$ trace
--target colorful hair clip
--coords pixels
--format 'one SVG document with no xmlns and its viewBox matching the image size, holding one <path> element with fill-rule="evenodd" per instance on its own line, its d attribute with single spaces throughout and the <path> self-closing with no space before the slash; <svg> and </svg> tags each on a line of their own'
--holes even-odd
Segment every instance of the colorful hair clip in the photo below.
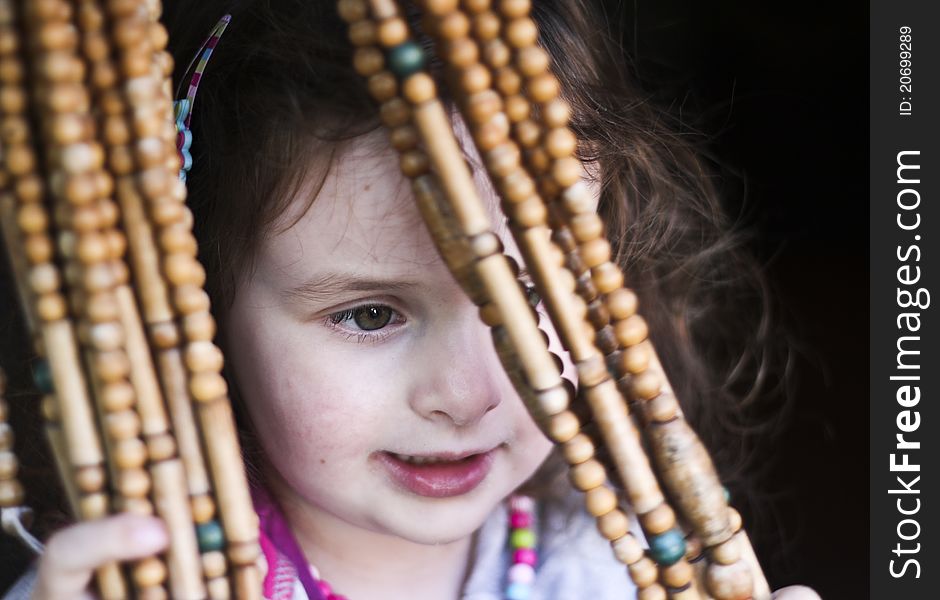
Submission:
<svg viewBox="0 0 940 600">
<path fill-rule="evenodd" d="M 200 47 L 184 73 L 188 73 L 195 65 L 185 99 L 174 101 L 174 115 L 177 132 L 176 146 L 181 162 L 180 179 L 186 182 L 186 176 L 192 165 L 192 156 L 190 152 L 192 141 L 192 133 L 190 129 L 192 110 L 199 84 L 208 61 L 220 38 L 231 20 L 231 14 L 226 14 L 218 22 Z M 179 88 L 176 95 L 179 96 Z"/>
</svg>

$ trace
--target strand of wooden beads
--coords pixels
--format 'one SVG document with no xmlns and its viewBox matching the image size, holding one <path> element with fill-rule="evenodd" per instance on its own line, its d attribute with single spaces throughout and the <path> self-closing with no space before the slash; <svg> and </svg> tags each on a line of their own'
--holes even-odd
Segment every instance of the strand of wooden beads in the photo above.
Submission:
<svg viewBox="0 0 940 600">
<path fill-rule="evenodd" d="M 122 234 L 116 229 L 117 210 L 110 198 L 111 179 L 103 169 L 104 153 L 94 136 L 94 122 L 90 112 L 90 97 L 84 85 L 84 65 L 77 53 L 79 42 L 71 17 L 71 6 L 63 2 L 45 0 L 42 4 L 26 8 L 38 61 L 58 64 L 57 70 L 42 74 L 36 79 L 37 91 L 46 91 L 51 98 L 68 90 L 69 100 L 59 105 L 36 106 L 46 133 L 47 159 L 61 251 L 66 261 L 66 279 L 70 286 L 69 298 L 79 323 L 79 337 L 104 430 L 108 461 L 116 494 L 112 501 L 114 509 L 150 514 L 154 509 L 148 497 L 152 481 L 146 469 L 147 449 L 140 437 L 140 420 L 135 408 L 136 396 L 129 379 L 130 367 L 116 294 L 117 287 L 127 274 L 123 262 L 111 260 L 109 240 L 119 239 L 117 246 L 123 246 Z M 141 598 L 160 599 L 167 597 L 163 584 L 167 569 L 159 557 L 149 557 L 136 562 L 131 569 L 136 595 Z"/>
<path fill-rule="evenodd" d="M 647 341 L 647 324 L 636 312 L 635 296 L 623 287 L 619 268 L 610 261 L 610 247 L 603 235 L 603 224 L 594 211 L 593 200 L 581 179 L 582 166 L 575 156 L 576 138 L 567 126 L 567 111 L 559 104 L 557 79 L 549 71 L 547 53 L 535 45 L 538 30 L 528 16 L 529 0 L 514 0 L 499 4 L 507 29 L 514 28 L 527 43 L 515 45 L 514 59 L 517 72 L 524 77 L 526 95 L 540 110 L 542 126 L 530 127 L 524 136 L 535 147 L 529 155 L 534 166 L 547 174 L 539 188 L 550 198 L 562 197 L 565 211 L 556 211 L 565 219 L 556 226 L 556 239 L 569 254 L 569 264 L 578 276 L 580 271 L 590 269 L 590 280 L 580 277 L 579 291 L 592 308 L 592 321 L 607 352 L 621 379 L 627 376 L 628 397 L 638 398 L 655 458 L 664 480 L 695 531 L 710 548 L 709 555 L 716 564 L 709 567 L 706 583 L 710 591 L 721 600 L 750 597 L 751 593 L 749 567 L 739 562 L 740 552 L 727 524 L 727 507 L 712 463 L 697 437 L 681 416 L 677 402 L 662 374 L 651 345 Z M 668 507 L 639 514 L 644 529 L 669 527 L 649 540 L 654 548 L 667 536 L 676 539 L 675 518 Z M 614 318 L 615 346 L 610 334 L 610 315 Z M 606 295 L 606 312 L 598 302 L 598 295 Z M 575 260 L 571 252 L 576 246 L 581 260 Z M 686 450 L 680 455 L 672 451 L 677 445 Z M 683 566 L 681 579 L 691 572 Z M 667 539 L 669 547 L 675 546 L 672 539 Z"/>
<path fill-rule="evenodd" d="M 451 169 L 466 168 L 453 138 L 450 124 L 435 98 L 433 82 L 426 73 L 418 71 L 422 65 L 420 47 L 407 39 L 407 27 L 401 19 L 393 3 L 373 2 L 372 7 L 378 22 L 374 30 L 365 25 L 366 8 L 362 2 L 343 0 L 338 5 L 341 16 L 350 23 L 350 34 L 353 41 L 359 47 L 354 58 L 357 70 L 370 79 L 370 89 L 382 105 L 381 113 L 385 123 L 397 128 L 400 124 L 388 122 L 389 117 L 405 111 L 393 94 L 377 94 L 373 84 L 383 72 L 384 56 L 376 52 L 372 45 L 376 39 L 386 46 L 390 64 L 396 75 L 402 79 L 405 96 L 427 121 L 420 123 L 426 146 L 437 148 L 440 154 L 431 154 L 437 161 L 436 168 L 446 181 L 463 183 L 467 180 L 447 179 Z M 593 458 L 593 445 L 585 436 L 578 434 L 579 422 L 572 412 L 565 410 L 552 416 L 547 425 L 547 434 L 558 443 L 565 443 L 565 455 L 573 466 L 572 478 L 576 485 L 588 491 L 588 506 L 593 514 L 609 515 L 603 528 L 610 532 L 616 529 L 626 531 L 627 517 L 616 506 L 616 495 L 604 484 L 606 477 L 604 470 Z M 619 555 L 632 566 L 636 579 L 645 582 L 651 593 L 664 592 L 656 581 L 656 565 L 644 556 L 642 548 L 632 535 L 619 533 L 616 547 Z M 422 165 L 417 171 L 418 180 L 433 177 L 426 174 L 428 159 L 422 156 L 423 160 L 402 160 L 406 175 L 414 176 L 409 166 Z M 472 197 L 450 198 L 455 205 L 454 212 L 475 214 L 473 208 L 461 205 L 480 200 Z M 393 144 L 401 151 L 416 152 L 417 140 L 404 146 L 393 129 Z M 497 310 L 482 311 L 484 320 L 492 326 L 502 322 Z M 539 397 L 541 401 L 540 412 L 545 412 L 546 400 L 550 406 L 552 396 L 542 393 Z M 433 104 L 441 116 L 433 122 L 429 116 Z M 461 223 L 465 232 L 473 230 L 466 225 L 473 220 L 466 218 Z M 495 290 L 501 297 L 510 294 L 510 288 Z M 515 355 L 523 363 L 530 357 L 520 352 Z M 454 185 L 458 191 L 472 189 L 466 185 Z M 552 391 L 558 397 L 568 398 L 567 389 L 563 394 Z M 448 157 L 457 157 L 452 162 L 456 167 L 444 161 Z M 416 192 L 420 200 L 421 188 L 416 185 Z M 451 140 L 449 146 L 443 146 L 442 140 Z"/>
<path fill-rule="evenodd" d="M 46 192 L 28 116 L 28 91 L 24 88 L 28 66 L 23 56 L 27 53 L 17 32 L 24 29 L 18 9 L 13 0 L 0 0 L 0 52 L 3 64 L 0 74 L 2 81 L 2 123 L 0 134 L 4 149 L 4 177 L 15 197 L 17 231 L 6 225 L 4 231 L 11 257 L 23 247 L 28 271 L 20 286 L 31 291 L 28 295 L 35 303 L 33 325 L 37 348 L 45 359 L 37 370 L 37 384 L 44 396 L 43 411 L 45 415 L 61 419 L 62 429 L 48 428 L 56 460 L 75 514 L 81 519 L 95 519 L 107 515 L 106 476 L 103 466 L 104 459 L 93 415 L 73 329 L 61 285 L 61 278 L 53 260 L 54 248 L 50 234 L 48 214 L 43 204 Z M 114 563 L 101 567 L 95 574 L 101 596 L 107 600 L 127 597 L 126 587 L 118 565 Z M 39 74 L 56 69 L 56 62 L 44 64 L 37 60 L 32 66 Z M 47 103 L 54 104 L 66 99 L 47 97 Z M 38 11 L 48 6 L 33 6 Z M 8 197 L 3 202 L 9 207 Z"/>
<path fill-rule="evenodd" d="M 8 422 L 8 407 L 4 397 L 6 389 L 6 378 L 4 372 L 0 368 L 0 508 L 8 508 L 23 505 L 24 491 L 22 485 L 17 478 L 18 463 L 14 451 L 14 435 L 11 427 Z"/>
<path fill-rule="evenodd" d="M 192 507 L 199 526 L 197 531 L 203 556 L 203 567 L 209 582 L 209 593 L 213 598 L 229 596 L 224 575 L 224 563 L 216 553 L 225 548 L 233 570 L 234 595 L 244 599 L 259 598 L 261 583 L 256 564 L 259 557 L 257 517 L 253 511 L 224 378 L 221 374 L 222 354 L 212 341 L 215 333 L 215 322 L 210 312 L 209 299 L 204 289 L 205 271 L 196 258 L 196 243 L 191 233 L 192 217 L 185 205 L 186 188 L 177 176 L 180 166 L 176 150 L 171 101 L 166 93 L 171 61 L 165 52 L 166 32 L 153 26 L 152 13 L 138 3 L 127 0 L 107 3 L 118 60 L 133 109 L 133 158 L 141 171 L 137 181 L 155 231 L 161 269 L 175 313 L 182 323 L 183 353 L 189 395 L 195 401 L 199 432 L 215 490 L 221 525 L 214 519 L 198 522 L 208 514 L 208 502 Z M 177 345 L 176 331 L 166 327 L 151 335 L 157 348 L 168 349 Z M 160 72 L 153 71 L 155 55 Z"/>
<path fill-rule="evenodd" d="M 176 598 L 205 598 L 205 590 L 199 565 L 195 533 L 187 497 L 183 467 L 176 453 L 176 442 L 171 434 L 162 395 L 133 292 L 127 284 L 127 268 L 123 261 L 125 249 L 124 236 L 113 231 L 109 237 L 110 259 L 123 268 L 117 270 L 121 276 L 115 289 L 116 307 L 125 331 L 126 349 L 130 363 L 130 382 L 134 389 L 139 427 L 146 445 L 148 457 L 148 470 L 152 479 L 152 492 L 157 513 L 167 525 L 170 541 L 166 555 L 170 596 Z M 88 66 L 88 83 L 94 94 L 99 133 L 114 174 L 123 183 L 131 176 L 121 147 L 115 143 L 120 135 L 127 131 L 119 89 L 119 73 L 111 57 L 111 46 L 105 30 L 106 22 L 104 11 L 94 0 L 82 0 L 78 5 L 78 21 L 82 36 L 81 44 Z"/>
<path fill-rule="evenodd" d="M 566 345 L 580 368 L 582 386 L 585 382 L 585 366 L 595 370 L 599 357 L 588 336 L 584 337 L 583 304 L 576 312 L 563 302 L 573 290 L 573 281 L 562 287 L 552 279 L 551 269 L 558 266 L 548 263 L 549 252 L 533 242 L 538 239 L 547 240 L 548 233 L 544 230 L 545 210 L 531 179 L 518 162 L 519 151 L 513 142 L 507 139 L 508 124 L 506 115 L 500 111 L 499 98 L 488 86 L 488 71 L 480 63 L 468 60 L 465 64 L 451 65 L 456 68 L 451 80 L 461 83 L 466 97 L 462 104 L 478 146 L 486 159 L 496 185 L 506 200 L 504 208 L 511 217 L 517 237 L 536 279 L 549 293 L 547 300 L 548 309 Z M 489 9 L 488 2 L 472 2 L 475 12 L 473 30 L 481 46 L 487 48 L 490 62 L 508 62 L 509 52 L 495 43 L 501 23 Z M 659 502 L 657 509 L 663 521 L 673 514 L 655 486 L 655 480 L 648 464 L 634 464 L 626 483 L 636 499 L 643 503 Z M 670 548 L 667 580 L 674 597 L 695 597 L 694 591 L 689 591 L 692 570 L 684 560 L 681 534 L 670 532 L 672 543 L 678 535 L 678 547 Z M 446 50 L 447 46 L 466 45 L 469 26 L 460 12 L 450 12 L 431 31 L 444 32 L 445 57 L 454 55 Z M 603 534 L 612 541 L 626 535 L 625 520 L 612 511 L 599 516 L 599 525 Z M 641 597 L 661 597 L 665 595 L 659 585 L 641 590 Z M 643 458 L 642 449 L 635 443 L 629 454 Z M 588 395 L 604 381 L 599 377 L 596 386 L 588 385 Z M 499 169 L 492 169 L 494 156 L 500 158 Z M 611 385 L 607 383 L 606 395 L 614 399 Z M 615 441 L 621 444 L 626 440 L 619 431 Z M 599 416 L 598 420 L 604 423 L 610 412 Z M 645 584 L 649 580 L 641 575 L 636 578 Z M 629 433 L 635 442 L 639 439 L 634 431 Z M 505 156 L 511 156 L 514 160 L 508 162 Z M 624 411 L 622 418 L 629 425 Z"/>
</svg>

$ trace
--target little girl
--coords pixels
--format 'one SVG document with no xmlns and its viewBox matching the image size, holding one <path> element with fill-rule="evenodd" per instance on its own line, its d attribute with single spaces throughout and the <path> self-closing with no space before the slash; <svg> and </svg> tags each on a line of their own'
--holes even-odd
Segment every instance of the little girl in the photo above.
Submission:
<svg viewBox="0 0 940 600">
<path fill-rule="evenodd" d="M 187 178 L 198 237 L 240 417 L 267 570 L 265 596 L 274 599 L 348 598 L 352 600 L 533 598 L 542 600 L 625 599 L 636 594 L 625 572 L 556 472 L 549 443 L 529 416 L 500 365 L 487 328 L 434 249 L 365 86 L 351 66 L 351 48 L 331 0 L 167 2 L 167 21 L 180 77 L 212 23 L 227 12 L 233 16 L 211 59 L 193 107 L 193 164 Z M 734 408 L 696 407 L 697 390 L 715 388 L 699 354 L 703 338 L 726 336 L 714 318 L 717 290 L 700 288 L 703 275 L 751 268 L 723 239 L 717 202 L 693 152 L 658 126 L 653 112 L 621 76 L 586 4 L 548 1 L 533 3 L 543 40 L 570 98 L 591 184 L 618 256 L 643 299 L 660 348 L 689 413 L 709 415 Z M 26 577 L 8 597 L 24 597 L 30 585 L 35 600 L 83 599 L 94 567 L 112 560 L 131 560 L 163 549 L 167 538 L 157 519 L 124 515 L 64 528 L 51 537 L 35 574 Z M 509 574 L 510 503 L 517 529 L 536 530 L 534 581 Z M 459 137 L 496 223 L 499 204 L 466 131 L 455 117 Z M 816 598 L 808 589 L 790 588 L 776 598 Z M 511 256 L 519 254 L 506 230 L 497 230 Z M 547 327 L 554 353 L 564 356 L 555 334 Z"/>
</svg>

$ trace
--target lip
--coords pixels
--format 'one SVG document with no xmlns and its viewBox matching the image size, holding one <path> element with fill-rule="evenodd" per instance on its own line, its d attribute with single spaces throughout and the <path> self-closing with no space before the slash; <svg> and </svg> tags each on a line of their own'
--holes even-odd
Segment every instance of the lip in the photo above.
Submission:
<svg viewBox="0 0 940 600">
<path fill-rule="evenodd" d="M 411 455 L 422 458 L 434 459 L 441 462 L 421 465 L 406 462 L 387 451 L 379 452 L 376 457 L 396 484 L 408 491 L 421 496 L 433 498 L 445 498 L 459 496 L 470 492 L 480 485 L 489 473 L 495 457 L 495 448 L 487 451 L 477 452 L 443 453 Z"/>
</svg>

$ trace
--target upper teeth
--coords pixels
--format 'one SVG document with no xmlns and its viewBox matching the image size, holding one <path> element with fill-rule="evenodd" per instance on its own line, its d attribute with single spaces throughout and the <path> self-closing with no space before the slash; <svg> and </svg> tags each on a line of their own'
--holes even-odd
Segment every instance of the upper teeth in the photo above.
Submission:
<svg viewBox="0 0 940 600">
<path fill-rule="evenodd" d="M 431 457 L 427 457 L 415 456 L 393 453 L 393 456 L 399 460 L 413 464 L 425 464 L 443 462 L 447 462 L 442 459 Z"/>
</svg>

